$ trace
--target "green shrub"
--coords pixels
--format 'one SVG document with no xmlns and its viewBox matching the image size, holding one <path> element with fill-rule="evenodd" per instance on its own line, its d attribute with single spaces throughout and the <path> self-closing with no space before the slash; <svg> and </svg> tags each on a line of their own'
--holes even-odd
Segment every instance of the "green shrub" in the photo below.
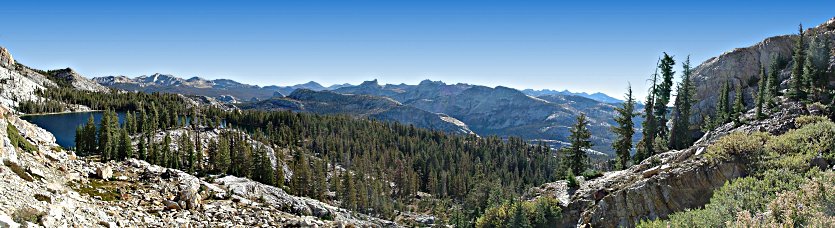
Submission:
<svg viewBox="0 0 835 228">
<path fill-rule="evenodd" d="M 573 188 L 579 187 L 579 182 L 576 178 L 576 177 L 571 171 L 567 172 L 566 177 L 568 187 Z"/>
<path fill-rule="evenodd" d="M 585 179 L 586 180 L 590 180 L 599 177 L 603 176 L 603 172 L 602 172 L 598 170 L 588 169 L 581 173 L 581 174 Z"/>
<path fill-rule="evenodd" d="M 816 123 L 829 121 L 830 120 L 826 117 L 822 116 L 810 115 L 805 115 L 795 118 L 795 125 L 798 129 L 806 125 Z"/>
<path fill-rule="evenodd" d="M 715 191 L 710 201 L 704 208 L 671 214 L 668 220 L 644 221 L 638 224 L 638 227 L 683 227 L 722 227 L 729 221 L 734 221 L 738 211 L 746 211 L 760 212 L 765 210 L 774 197 L 780 192 L 797 188 L 807 180 L 803 176 L 789 172 L 775 170 L 764 173 L 763 178 L 749 177 L 737 179 L 727 183 L 722 187 Z"/>
<path fill-rule="evenodd" d="M 733 180 L 714 192 L 708 204 L 704 208 L 671 214 L 668 220 L 643 221 L 637 225 L 641 227 L 832 227 L 835 223 L 835 184 L 835 174 L 831 171 L 822 171 L 810 165 L 811 159 L 821 155 L 833 162 L 835 143 L 835 123 L 825 118 L 810 116 L 805 116 L 795 119 L 798 128 L 779 136 L 771 137 L 762 133 L 747 135 L 740 133 L 735 133 L 722 138 L 709 148 L 704 157 L 716 160 L 728 158 L 732 156 L 758 159 L 748 164 L 753 166 L 748 177 Z"/>
<path fill-rule="evenodd" d="M 799 187 L 799 189 L 778 194 L 768 205 L 768 209 L 770 213 L 761 213 L 760 216 L 754 217 L 750 211 L 743 211 L 738 213 L 737 220 L 733 222 L 732 226 L 739 227 L 835 227 L 835 194 L 831 194 L 835 189 L 835 173 L 831 172 L 823 172 L 817 171 L 812 180 Z"/>
<path fill-rule="evenodd" d="M 12 215 L 13 220 L 18 223 L 23 223 L 30 222 L 36 224 L 41 224 L 41 218 L 46 214 L 26 205 L 25 207 L 16 210 Z"/>
<path fill-rule="evenodd" d="M 709 160 L 714 161 L 727 160 L 733 157 L 743 157 L 748 159 L 757 158 L 763 154 L 764 144 L 772 137 L 766 133 L 758 132 L 750 134 L 739 132 L 735 132 L 718 139 L 713 145 L 709 146 L 704 156 Z"/>
<path fill-rule="evenodd" d="M 794 159 L 797 161 L 791 162 L 781 162 L 784 164 L 808 164 L 808 160 L 820 154 L 829 160 L 830 162 L 834 160 L 833 148 L 835 148 L 835 123 L 828 120 L 822 120 L 821 122 L 809 123 L 798 129 L 792 130 L 769 141 L 766 145 L 766 150 L 774 153 L 775 160 L 773 165 L 777 165 L 776 168 L 780 168 L 781 159 Z"/>
<path fill-rule="evenodd" d="M 7 134 L 12 144 L 13 145 L 18 148 L 25 150 L 23 151 L 32 152 L 37 151 L 37 147 L 28 142 L 28 140 L 23 137 L 19 132 L 17 128 L 12 124 L 8 122 L 7 123 Z"/>
</svg>

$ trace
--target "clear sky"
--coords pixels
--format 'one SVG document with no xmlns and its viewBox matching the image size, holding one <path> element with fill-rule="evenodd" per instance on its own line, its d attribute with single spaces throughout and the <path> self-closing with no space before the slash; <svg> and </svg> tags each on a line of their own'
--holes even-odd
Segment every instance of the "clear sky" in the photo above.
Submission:
<svg viewBox="0 0 835 228">
<path fill-rule="evenodd" d="M 6 1 L 0 4 L 0 45 L 7 47 L 19 62 L 42 69 L 71 67 L 88 77 L 115 75 L 136 76 L 158 72 L 173 74 L 182 77 L 227 78 L 256 85 L 290 85 L 314 80 L 325 85 L 337 83 L 356 83 L 377 78 L 382 83 L 417 83 L 423 79 L 441 80 L 450 83 L 462 82 L 492 86 L 501 85 L 517 88 L 552 89 L 606 93 L 621 98 L 627 82 L 631 82 L 639 96 L 645 95 L 647 77 L 653 72 L 656 59 L 665 50 L 681 60 L 690 53 L 694 65 L 734 48 L 748 46 L 770 36 L 796 32 L 798 22 L 812 27 L 835 16 L 835 1 L 640 1 L 492 1 L 390 1 L 351 0 L 333 1 L 301 0 L 292 1 Z"/>
</svg>

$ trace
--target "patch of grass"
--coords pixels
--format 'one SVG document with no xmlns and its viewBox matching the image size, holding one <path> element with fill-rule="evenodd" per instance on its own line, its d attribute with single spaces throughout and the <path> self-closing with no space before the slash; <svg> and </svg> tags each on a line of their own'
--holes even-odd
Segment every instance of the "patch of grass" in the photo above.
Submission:
<svg viewBox="0 0 835 228">
<path fill-rule="evenodd" d="M 4 160 L 4 165 L 8 167 L 16 174 L 21 178 L 27 181 L 34 181 L 34 178 L 25 171 L 22 167 L 15 163 L 10 161 L 11 160 Z"/>
<path fill-rule="evenodd" d="M 37 151 L 38 148 L 28 142 L 28 140 L 23 137 L 15 126 L 9 122 L 7 122 L 7 134 L 12 144 L 16 147 L 28 152 L 33 152 Z"/>
<path fill-rule="evenodd" d="M 24 223 L 29 222 L 37 224 L 41 224 L 41 218 L 46 215 L 45 214 L 44 212 L 41 212 L 36 209 L 27 206 L 27 207 L 22 208 L 18 209 L 12 214 L 12 218 L 14 222 L 20 223 Z"/>
<path fill-rule="evenodd" d="M 122 195 L 118 194 L 119 185 L 112 182 L 107 182 L 100 180 L 94 179 L 90 179 L 88 186 L 80 183 L 76 183 L 73 189 L 82 194 L 94 197 L 98 196 L 104 201 L 108 201 L 121 200 L 121 196 Z"/>
</svg>

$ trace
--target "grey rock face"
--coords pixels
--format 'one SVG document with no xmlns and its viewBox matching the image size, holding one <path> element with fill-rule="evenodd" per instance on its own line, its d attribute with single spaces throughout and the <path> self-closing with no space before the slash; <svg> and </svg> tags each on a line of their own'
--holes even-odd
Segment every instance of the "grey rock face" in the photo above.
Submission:
<svg viewBox="0 0 835 228">
<path fill-rule="evenodd" d="M 755 94 L 761 65 L 766 68 L 766 74 L 770 73 L 770 64 L 772 58 L 779 56 L 790 62 L 780 72 L 779 77 L 781 81 L 785 81 L 790 78 L 791 67 L 794 63 L 790 61 L 797 35 L 782 35 L 768 38 L 750 47 L 738 48 L 724 53 L 716 57 L 707 60 L 694 69 L 692 79 L 697 90 L 695 99 L 698 101 L 693 108 L 695 110 L 693 118 L 700 121 L 702 115 L 714 113 L 718 95 L 716 88 L 720 88 L 726 80 L 737 86 L 741 85 L 744 90 L 744 98 L 749 108 L 753 107 Z M 804 33 L 808 38 L 816 34 L 828 34 L 831 41 L 835 41 L 835 17 L 817 27 L 809 29 Z M 730 98 L 734 99 L 735 94 L 731 90 Z M 784 82 L 782 88 L 785 89 L 787 84 Z"/>
<path fill-rule="evenodd" d="M 9 68 L 13 66 L 15 62 L 13 58 L 6 48 L 2 47 L 0 47 L 0 67 L 4 67 Z"/>
<path fill-rule="evenodd" d="M 108 90 L 107 88 L 92 80 L 84 77 L 70 68 L 58 70 L 54 75 L 54 77 L 60 80 L 64 80 L 70 83 L 75 88 L 81 90 L 99 92 L 107 92 Z"/>
</svg>

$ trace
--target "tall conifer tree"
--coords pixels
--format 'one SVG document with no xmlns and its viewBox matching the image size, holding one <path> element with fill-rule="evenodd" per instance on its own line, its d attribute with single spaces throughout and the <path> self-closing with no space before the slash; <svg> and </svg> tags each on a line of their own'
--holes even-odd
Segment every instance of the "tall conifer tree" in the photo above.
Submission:
<svg viewBox="0 0 835 228">
<path fill-rule="evenodd" d="M 634 111 L 635 103 L 635 99 L 633 98 L 631 86 L 628 86 L 625 100 L 621 107 L 616 107 L 615 110 L 618 115 L 615 118 L 615 122 L 617 122 L 619 126 L 612 126 L 611 129 L 618 136 L 612 146 L 617 155 L 617 168 L 622 170 L 626 168 L 630 159 L 630 152 L 632 148 L 632 138 L 635 132 L 633 118 L 638 114 Z"/>
</svg>

